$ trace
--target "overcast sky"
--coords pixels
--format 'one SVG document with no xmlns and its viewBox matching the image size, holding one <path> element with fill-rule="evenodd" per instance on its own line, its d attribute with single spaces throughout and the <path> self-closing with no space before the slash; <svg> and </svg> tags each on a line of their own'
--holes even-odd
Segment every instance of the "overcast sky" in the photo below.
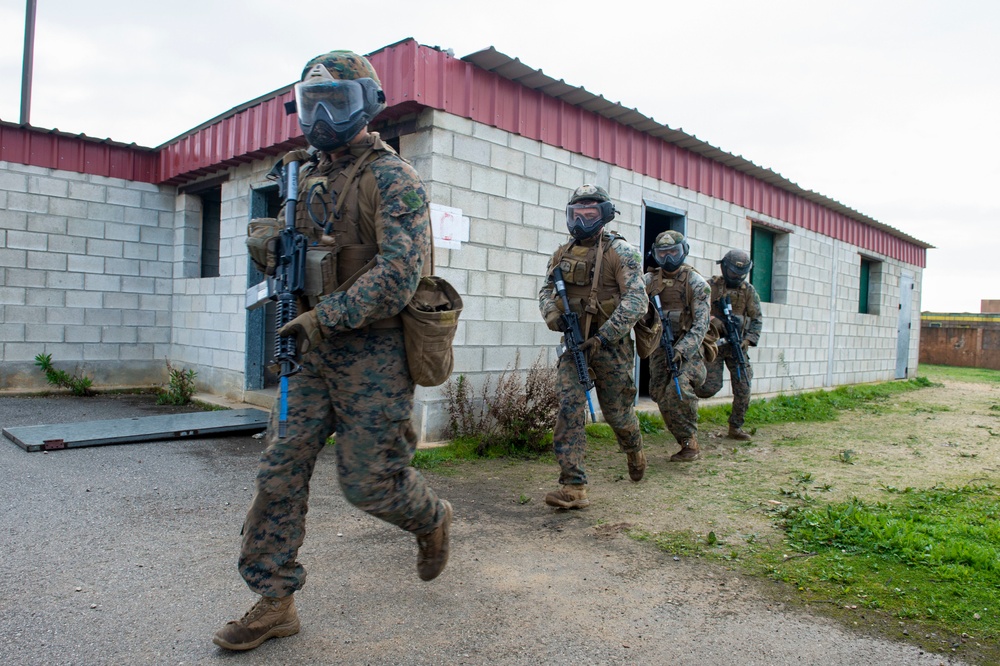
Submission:
<svg viewBox="0 0 1000 666">
<path fill-rule="evenodd" d="M 340 47 L 366 54 L 410 36 L 425 45 L 452 48 L 458 58 L 491 46 L 531 67 L 622 104 L 766 168 L 930 244 L 921 310 L 978 313 L 981 299 L 1000 299 L 1000 4 L 994 0 L 686 0 L 546 1 L 462 2 L 385 0 L 369 3 L 236 0 L 38 0 L 31 121 L 34 126 L 154 147 L 235 106 L 293 82 L 309 57 Z M 25 0 L 0 0 L 0 120 L 19 122 Z"/>
</svg>

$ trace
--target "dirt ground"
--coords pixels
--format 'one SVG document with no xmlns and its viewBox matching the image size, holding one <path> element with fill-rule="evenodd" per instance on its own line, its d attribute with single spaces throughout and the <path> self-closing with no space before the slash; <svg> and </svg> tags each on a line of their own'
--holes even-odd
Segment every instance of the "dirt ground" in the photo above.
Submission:
<svg viewBox="0 0 1000 666">
<path fill-rule="evenodd" d="M 643 483 L 628 482 L 624 458 L 611 443 L 595 445 L 587 456 L 593 505 L 585 511 L 560 512 L 543 505 L 544 494 L 555 487 L 555 461 L 479 461 L 427 471 L 431 484 L 455 505 L 452 557 L 443 575 L 428 584 L 417 581 L 413 538 L 354 509 L 342 499 L 332 451 L 322 452 L 313 478 L 306 541 L 299 557 L 309 572 L 308 584 L 296 597 L 304 628 L 298 636 L 270 641 L 250 654 L 231 654 L 210 644 L 211 633 L 224 621 L 240 615 L 254 600 L 235 570 L 240 525 L 251 496 L 261 440 L 243 436 L 183 440 L 29 453 L 0 438 L 2 528 L 0 542 L 8 587 L 0 602 L 0 662 L 14 664 L 512 664 L 825 664 L 912 664 L 983 663 L 972 649 L 899 642 L 828 617 L 821 608 L 802 607 L 789 589 L 700 559 L 676 556 L 624 535 L 627 529 L 713 531 L 723 540 L 750 533 L 777 539 L 764 509 L 793 475 L 809 470 L 833 497 L 879 493 L 879 484 L 924 486 L 992 476 L 997 465 L 988 443 L 1000 424 L 988 407 L 1000 401 L 997 390 L 978 385 L 951 385 L 902 395 L 881 410 L 850 413 L 829 424 L 791 424 L 761 429 L 749 447 L 705 434 L 705 459 L 684 467 L 666 462 L 673 449 L 663 438 L 648 437 L 650 468 Z M 0 427 L 143 416 L 157 411 L 148 398 L 102 396 L 93 399 L 0 397 Z M 855 465 L 840 463 L 840 451 L 853 449 Z"/>
</svg>

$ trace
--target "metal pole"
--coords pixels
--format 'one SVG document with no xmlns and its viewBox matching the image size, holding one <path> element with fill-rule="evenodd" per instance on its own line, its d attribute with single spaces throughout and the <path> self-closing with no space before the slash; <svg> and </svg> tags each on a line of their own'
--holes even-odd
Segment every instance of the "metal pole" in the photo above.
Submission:
<svg viewBox="0 0 1000 666">
<path fill-rule="evenodd" d="M 33 53 L 34 31 L 37 0 L 27 0 L 26 7 L 24 49 L 22 75 L 22 83 L 20 117 L 20 125 L 29 125 L 33 61 Z"/>
</svg>

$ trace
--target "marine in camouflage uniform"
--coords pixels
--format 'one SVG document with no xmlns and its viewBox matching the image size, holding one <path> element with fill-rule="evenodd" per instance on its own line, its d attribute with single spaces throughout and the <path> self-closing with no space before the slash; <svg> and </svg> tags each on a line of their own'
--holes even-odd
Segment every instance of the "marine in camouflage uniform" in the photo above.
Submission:
<svg viewBox="0 0 1000 666">
<path fill-rule="evenodd" d="M 752 437 L 742 429 L 751 396 L 752 367 L 749 361 L 748 348 L 757 346 L 762 330 L 762 315 L 759 297 L 754 287 L 746 279 L 753 265 L 748 254 L 741 250 L 730 250 L 719 262 L 723 274 L 710 278 L 712 313 L 711 326 L 719 336 L 718 356 L 708 364 L 705 382 L 695 392 L 701 398 L 713 397 L 723 386 L 723 365 L 728 368 L 733 396 L 732 411 L 729 420 L 728 438 L 746 441 Z M 737 318 L 742 350 L 746 363 L 742 368 L 738 366 L 732 345 L 728 340 L 723 344 L 726 332 L 720 300 L 728 296 L 732 307 L 732 315 Z"/>
<path fill-rule="evenodd" d="M 704 278 L 691 267 L 683 263 L 689 251 L 688 243 L 680 232 L 669 230 L 657 235 L 651 254 L 659 267 L 645 273 L 645 285 L 650 299 L 658 295 L 663 313 L 670 323 L 674 336 L 674 358 L 679 370 L 676 377 L 671 377 L 665 352 L 661 346 L 657 346 L 650 357 L 650 395 L 657 403 L 665 424 L 682 448 L 669 459 L 675 462 L 693 461 L 701 457 L 697 439 L 698 399 L 695 390 L 705 381 L 706 373 L 702 347 L 709 326 L 710 290 Z"/>
<path fill-rule="evenodd" d="M 584 341 L 582 345 L 604 418 L 614 431 L 620 448 L 625 452 L 630 479 L 640 481 L 646 466 L 638 420 L 634 410 L 636 389 L 633 378 L 634 350 L 630 330 L 647 308 L 639 253 L 621 235 L 603 229 L 617 212 L 604 188 L 588 184 L 575 189 L 567 207 L 567 226 L 574 239 L 556 250 L 548 265 L 546 281 L 539 293 L 540 312 L 551 330 L 564 331 L 563 304 L 555 289 L 552 274 L 557 265 L 561 270 L 571 309 L 578 315 Z M 547 494 L 546 503 L 557 508 L 578 509 L 589 505 L 584 464 L 585 447 L 586 397 L 571 355 L 567 350 L 560 358 L 556 375 L 560 406 L 554 431 L 554 450 L 560 469 L 560 490 Z"/>
<path fill-rule="evenodd" d="M 418 574 L 423 581 L 437 577 L 447 561 L 451 508 L 410 464 L 417 442 L 410 421 L 415 387 L 408 370 L 399 314 L 414 293 L 431 251 L 428 198 L 417 173 L 365 126 L 385 106 L 375 71 L 366 59 L 348 51 L 335 51 L 309 61 L 296 88 L 300 124 L 310 144 L 320 149 L 301 171 L 296 227 L 310 238 L 311 251 L 337 248 L 336 281 L 340 286 L 278 331 L 281 336 L 295 336 L 302 370 L 288 378 L 287 431 L 284 437 L 277 436 L 278 400 L 272 412 L 266 447 L 260 458 L 253 501 L 243 527 L 239 572 L 260 600 L 241 620 L 228 622 L 212 639 L 229 650 L 253 649 L 269 638 L 292 635 L 300 629 L 292 595 L 304 585 L 307 573 L 296 557 L 304 538 L 309 484 L 318 457 L 330 435 L 336 433 L 335 453 L 340 486 L 347 500 L 361 509 L 418 536 Z M 337 103 L 341 85 L 363 82 L 360 109 Z M 338 107 L 352 113 L 348 119 L 336 116 Z M 302 150 L 292 158 L 309 158 Z M 271 260 L 257 262 L 264 268 Z"/>
</svg>

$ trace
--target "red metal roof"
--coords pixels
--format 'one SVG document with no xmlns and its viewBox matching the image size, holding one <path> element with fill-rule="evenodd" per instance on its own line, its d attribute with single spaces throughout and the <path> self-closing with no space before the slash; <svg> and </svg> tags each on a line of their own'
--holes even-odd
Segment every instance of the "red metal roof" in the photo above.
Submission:
<svg viewBox="0 0 1000 666">
<path fill-rule="evenodd" d="M 0 160 L 36 166 L 151 183 L 158 182 L 157 155 L 154 149 L 140 147 L 135 144 L 124 144 L 105 139 L 100 139 L 0 121 Z"/>
<path fill-rule="evenodd" d="M 804 189 L 775 172 L 721 150 L 689 134 L 664 126 L 636 111 L 550 77 L 490 48 L 459 59 L 445 52 L 408 39 L 386 47 L 368 56 L 381 78 L 388 105 L 381 119 L 397 117 L 428 106 L 669 182 L 846 242 L 921 267 L 926 266 L 926 249 L 933 247 L 823 195 Z M 235 108 L 160 146 L 152 182 L 179 184 L 240 163 L 282 153 L 290 147 L 304 144 L 296 119 L 285 114 L 284 103 L 292 98 L 291 84 Z M 107 164 L 93 167 L 110 170 L 111 155 Z M 76 158 L 73 164 L 91 168 Z"/>
</svg>

